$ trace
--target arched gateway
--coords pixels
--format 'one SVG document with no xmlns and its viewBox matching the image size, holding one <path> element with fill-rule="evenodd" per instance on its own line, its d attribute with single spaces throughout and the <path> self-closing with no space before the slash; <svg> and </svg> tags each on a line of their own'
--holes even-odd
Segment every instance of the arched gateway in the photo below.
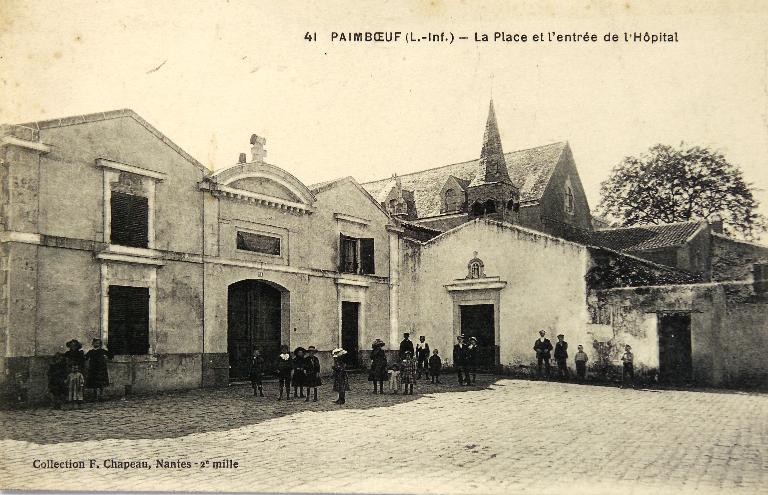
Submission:
<svg viewBox="0 0 768 495">
<path fill-rule="evenodd" d="M 244 280 L 230 285 L 228 289 L 228 335 L 229 375 L 230 381 L 248 379 L 250 358 L 255 347 L 259 348 L 267 361 L 274 358 L 279 352 L 282 337 L 283 317 L 283 307 L 287 305 L 287 291 L 283 288 L 261 280 Z"/>
</svg>

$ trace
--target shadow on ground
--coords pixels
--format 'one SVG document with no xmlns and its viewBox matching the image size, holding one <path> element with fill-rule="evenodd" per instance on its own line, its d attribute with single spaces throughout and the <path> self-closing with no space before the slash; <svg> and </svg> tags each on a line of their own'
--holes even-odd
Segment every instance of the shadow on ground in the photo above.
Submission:
<svg viewBox="0 0 768 495">
<path fill-rule="evenodd" d="M 47 408 L 7 411 L 0 411 L 0 438 L 43 444 L 111 439 L 149 439 L 172 438 L 198 433 L 229 430 L 304 411 L 325 411 L 345 409 L 367 409 L 390 406 L 418 399 L 427 394 L 444 393 L 486 389 L 500 378 L 490 375 L 477 375 L 477 384 L 459 387 L 454 376 L 446 376 L 441 385 L 433 385 L 428 381 L 419 381 L 414 395 L 390 394 L 374 395 L 365 375 L 350 375 L 351 391 L 347 393 L 347 402 L 344 407 L 333 403 L 337 396 L 332 390 L 331 380 L 325 379 L 319 390 L 318 402 L 305 402 L 303 398 L 277 401 L 278 391 L 276 382 L 264 382 L 265 398 L 255 397 L 249 384 L 238 385 L 217 389 L 201 389 L 160 393 L 149 396 L 135 396 L 98 403 L 87 403 L 80 410 L 56 410 Z"/>
</svg>

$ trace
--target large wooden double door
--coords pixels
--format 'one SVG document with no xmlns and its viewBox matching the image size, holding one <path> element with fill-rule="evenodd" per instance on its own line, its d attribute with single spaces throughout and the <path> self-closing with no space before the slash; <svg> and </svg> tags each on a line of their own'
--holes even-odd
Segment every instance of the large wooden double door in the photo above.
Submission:
<svg viewBox="0 0 768 495">
<path fill-rule="evenodd" d="M 246 280 L 230 285 L 228 292 L 228 349 L 230 369 L 230 380 L 248 379 L 251 356 L 254 348 L 259 348 L 267 363 L 278 355 L 281 342 L 281 291 L 263 282 L 252 280 Z"/>
</svg>

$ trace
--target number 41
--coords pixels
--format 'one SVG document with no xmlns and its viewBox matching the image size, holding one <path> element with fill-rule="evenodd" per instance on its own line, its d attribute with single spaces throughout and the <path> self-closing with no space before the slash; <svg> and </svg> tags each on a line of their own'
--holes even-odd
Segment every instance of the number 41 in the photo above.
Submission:
<svg viewBox="0 0 768 495">
<path fill-rule="evenodd" d="M 316 32 L 306 32 L 304 39 L 311 42 L 313 41 L 317 41 L 317 39 Z"/>
</svg>

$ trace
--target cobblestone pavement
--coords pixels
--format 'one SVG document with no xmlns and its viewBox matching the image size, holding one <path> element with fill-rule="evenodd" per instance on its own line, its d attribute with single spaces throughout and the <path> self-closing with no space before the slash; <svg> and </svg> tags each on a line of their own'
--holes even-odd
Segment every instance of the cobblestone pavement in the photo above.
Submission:
<svg viewBox="0 0 768 495">
<path fill-rule="evenodd" d="M 245 491 L 420 493 L 768 493 L 768 395 L 735 393 L 625 390 L 615 388 L 557 383 L 479 378 L 479 386 L 460 390 L 455 384 L 437 388 L 422 384 L 418 396 L 374 396 L 358 376 L 344 408 L 335 405 L 328 384 L 321 389 L 320 403 L 275 402 L 274 385 L 266 384 L 267 400 L 250 397 L 249 387 L 183 392 L 89 405 L 78 411 L 33 410 L 2 412 L 0 487 L 22 489 Z M 33 460 L 85 460 L 84 469 L 35 469 Z M 106 460 L 147 461 L 149 468 L 116 469 L 103 464 Z M 156 459 L 190 461 L 190 468 L 158 468 Z M 213 467 L 212 461 L 236 460 L 238 467 Z"/>
</svg>

